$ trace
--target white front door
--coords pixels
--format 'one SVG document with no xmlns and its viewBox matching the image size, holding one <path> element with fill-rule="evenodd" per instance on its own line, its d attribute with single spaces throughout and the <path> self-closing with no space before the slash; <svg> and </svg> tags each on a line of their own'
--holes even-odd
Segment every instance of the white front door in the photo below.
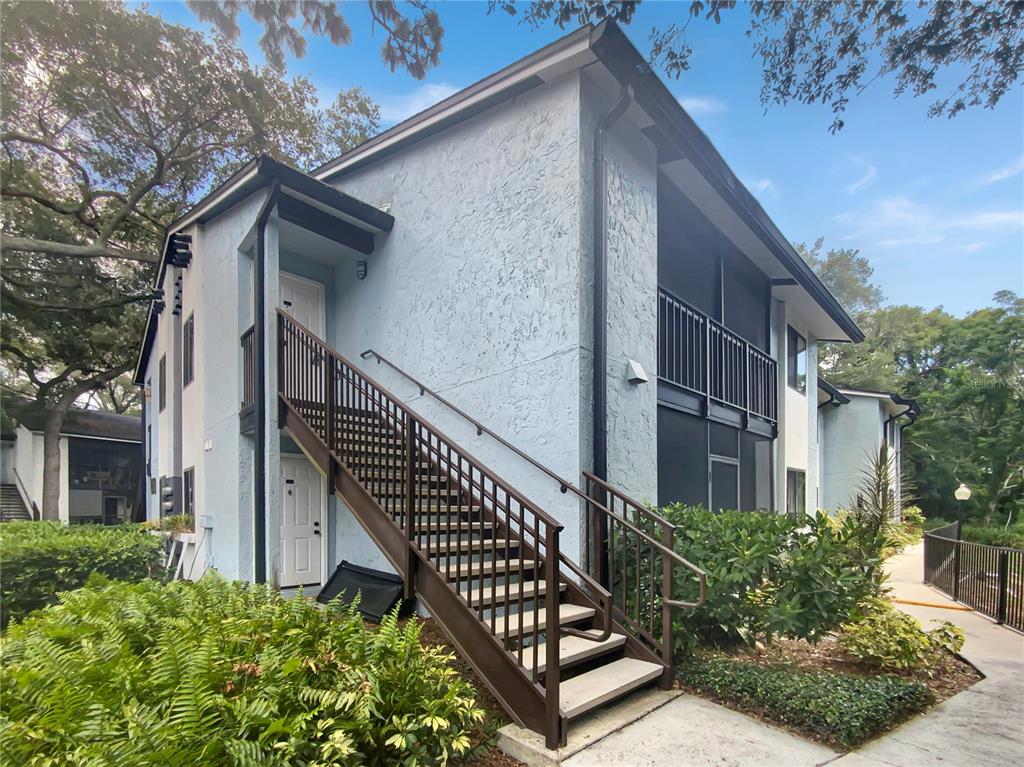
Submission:
<svg viewBox="0 0 1024 767">
<path fill-rule="evenodd" d="M 320 338 L 324 338 L 325 322 L 325 298 L 323 285 L 285 272 L 280 272 L 280 307 L 297 321 L 308 328 Z"/>
<path fill-rule="evenodd" d="M 321 581 L 325 495 L 320 474 L 304 456 L 289 456 L 281 455 L 283 507 L 281 517 L 281 566 L 278 583 L 282 588 L 303 585 L 319 585 Z"/>
</svg>

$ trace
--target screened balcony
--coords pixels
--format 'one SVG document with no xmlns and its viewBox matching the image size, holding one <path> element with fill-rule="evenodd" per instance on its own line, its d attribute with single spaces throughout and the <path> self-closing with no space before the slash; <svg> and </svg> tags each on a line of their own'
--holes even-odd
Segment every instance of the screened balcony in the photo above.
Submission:
<svg viewBox="0 0 1024 767">
<path fill-rule="evenodd" d="M 766 353 L 662 288 L 659 288 L 658 305 L 659 338 L 658 343 L 658 376 L 660 381 L 678 388 L 703 405 L 704 415 L 723 407 L 736 414 L 744 428 L 756 428 L 760 423 L 775 428 L 778 414 L 777 362 Z"/>
</svg>

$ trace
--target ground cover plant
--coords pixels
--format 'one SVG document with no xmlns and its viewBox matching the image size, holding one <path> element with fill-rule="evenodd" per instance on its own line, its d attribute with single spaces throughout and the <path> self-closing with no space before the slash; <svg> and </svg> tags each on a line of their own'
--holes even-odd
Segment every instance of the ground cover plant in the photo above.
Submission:
<svg viewBox="0 0 1024 767">
<path fill-rule="evenodd" d="M 68 526 L 53 522 L 11 522 L 0 525 L 0 558 L 3 568 L 3 576 L 0 580 L 0 623 L 5 626 L 9 620 L 19 620 L 32 611 L 57 602 L 59 593 L 81 587 L 94 572 L 119 580 L 135 581 L 160 573 L 163 540 L 135 526 L 104 527 L 96 525 Z"/>
<path fill-rule="evenodd" d="M 334 602 L 324 610 L 306 599 L 285 599 L 268 587 L 228 582 L 213 573 L 198 583 L 149 581 L 125 583 L 94 577 L 85 588 L 61 595 L 61 603 L 11 626 L 0 650 L 0 694 L 5 702 L 0 722 L 0 757 L 7 764 L 55 764 L 73 754 L 75 762 L 97 765 L 438 765 L 447 763 L 469 749 L 468 733 L 482 718 L 470 686 L 460 679 L 445 651 L 421 645 L 417 621 L 399 625 L 393 613 L 376 628 L 366 626 L 354 607 Z"/>
<path fill-rule="evenodd" d="M 863 676 L 851 674 L 796 670 L 786 665 L 771 666 L 727 657 L 717 657 L 688 663 L 681 668 L 680 677 L 686 687 L 743 710 L 752 711 L 818 740 L 847 749 L 855 747 L 934 702 L 932 690 L 920 682 L 892 676 Z"/>
</svg>

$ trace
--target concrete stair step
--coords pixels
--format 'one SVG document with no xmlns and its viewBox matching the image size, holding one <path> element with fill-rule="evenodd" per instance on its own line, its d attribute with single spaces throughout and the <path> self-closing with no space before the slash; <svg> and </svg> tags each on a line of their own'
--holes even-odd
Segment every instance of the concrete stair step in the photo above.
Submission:
<svg viewBox="0 0 1024 767">
<path fill-rule="evenodd" d="M 575 636 L 561 636 L 559 642 L 559 667 L 563 668 L 609 653 L 623 646 L 627 640 L 625 635 L 612 633 L 606 640 L 600 642 L 590 640 Z M 543 673 L 546 667 L 546 657 L 542 655 L 538 667 L 538 673 Z M 596 630 L 595 637 L 599 634 Z"/>
<path fill-rule="evenodd" d="M 590 619 L 595 615 L 596 609 L 567 603 L 563 603 L 558 606 L 559 625 L 568 625 Z M 530 634 L 533 630 L 535 623 L 538 631 L 543 631 L 546 627 L 546 609 L 528 611 L 522 614 L 522 631 L 524 636 Z M 508 616 L 508 636 L 517 636 L 520 630 L 519 614 Z M 505 636 L 506 626 L 506 617 L 500 617 L 495 620 L 495 635 L 500 636 Z"/>
<path fill-rule="evenodd" d="M 617 699 L 659 678 L 663 672 L 663 667 L 658 664 L 631 658 L 622 658 L 562 682 L 560 686 L 560 710 L 569 719 L 573 719 L 609 701 Z"/>
<path fill-rule="evenodd" d="M 460 594 L 474 607 L 484 605 L 496 604 L 501 605 L 505 604 L 506 588 L 505 584 L 497 586 L 472 586 L 460 589 Z M 507 595 L 510 604 L 519 600 L 521 595 L 524 601 L 546 594 L 546 583 L 542 581 L 529 581 L 524 583 L 511 583 L 507 585 Z M 564 591 L 567 586 L 563 583 L 558 583 L 559 591 Z"/>
<path fill-rule="evenodd" d="M 422 551 L 429 553 L 468 552 L 504 550 L 507 543 L 509 550 L 514 549 L 517 544 L 513 541 L 507 541 L 503 539 L 461 539 L 451 541 L 437 540 L 428 542 L 420 542 L 419 547 Z"/>
<path fill-rule="evenodd" d="M 518 574 L 520 569 L 520 559 L 500 559 L 485 562 L 463 563 L 458 566 L 450 564 L 440 570 L 449 580 L 455 580 L 508 573 L 513 574 Z M 522 573 L 532 572 L 536 563 L 532 560 L 522 560 Z"/>
</svg>

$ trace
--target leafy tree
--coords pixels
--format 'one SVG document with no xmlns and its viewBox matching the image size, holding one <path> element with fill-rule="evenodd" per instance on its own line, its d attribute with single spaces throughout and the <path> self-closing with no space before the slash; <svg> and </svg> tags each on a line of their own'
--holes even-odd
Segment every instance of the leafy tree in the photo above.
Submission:
<svg viewBox="0 0 1024 767">
<path fill-rule="evenodd" d="M 349 44 L 352 32 L 335 3 L 316 0 L 218 0 L 188 0 L 188 5 L 201 20 L 212 23 L 221 33 L 234 41 L 239 35 L 238 14 L 243 10 L 265 29 L 259 44 L 269 64 L 280 71 L 285 69 L 285 50 L 300 58 L 306 53 L 306 39 L 294 25 L 297 16 L 302 16 L 302 27 L 311 34 L 327 36 L 333 44 Z M 443 29 L 438 15 L 425 0 L 408 0 L 400 6 L 392 0 L 372 0 L 367 3 L 374 25 L 386 34 L 381 50 L 382 59 L 394 73 L 400 67 L 417 79 L 423 79 L 428 69 L 438 64 L 442 47 Z M 405 11 L 410 8 L 419 17 L 413 20 Z"/>
<path fill-rule="evenodd" d="M 953 116 L 970 107 L 994 107 L 1019 79 L 1024 61 L 1024 3 L 1019 0 L 983 3 L 968 0 L 865 2 L 858 0 L 805 0 L 801 2 L 758 0 L 742 4 L 749 16 L 748 34 L 763 65 L 762 98 L 763 104 L 821 103 L 830 105 L 834 115 L 832 131 L 843 128 L 842 117 L 850 100 L 879 78 L 892 77 L 895 97 L 908 93 L 918 96 L 942 92 L 929 107 L 929 116 Z M 534 0 L 522 4 L 511 0 L 490 0 L 489 8 L 520 16 L 523 22 L 534 27 L 550 21 L 561 27 L 597 22 L 609 18 L 628 26 L 640 0 Z M 732 0 L 693 0 L 688 4 L 678 3 L 679 20 L 650 32 L 652 64 L 663 66 L 668 75 L 678 77 L 689 68 L 693 52 L 685 39 L 690 23 L 713 20 L 716 24 L 739 4 Z"/>
<path fill-rule="evenodd" d="M 872 281 L 874 271 L 867 258 L 859 255 L 859 251 L 854 249 L 832 249 L 823 254 L 824 238 L 820 238 L 810 247 L 798 242 L 794 247 L 846 310 L 856 317 L 879 308 L 884 298 L 881 288 Z"/>
<path fill-rule="evenodd" d="M 134 365 L 153 273 L 169 224 L 240 161 L 262 153 L 299 166 L 320 163 L 368 137 L 378 127 L 378 108 L 357 88 L 343 92 L 325 111 L 318 107 L 314 85 L 305 78 L 286 79 L 273 66 L 255 67 L 231 41 L 168 23 L 142 9 L 130 10 L 119 2 L 79 3 L 5 2 L 0 76 L 3 155 L 0 159 L 3 270 L 0 277 L 4 388 L 28 392 L 48 414 L 44 439 L 44 516 L 56 518 L 59 495 L 59 432 L 68 408 L 93 392 L 106 389 Z"/>
</svg>

